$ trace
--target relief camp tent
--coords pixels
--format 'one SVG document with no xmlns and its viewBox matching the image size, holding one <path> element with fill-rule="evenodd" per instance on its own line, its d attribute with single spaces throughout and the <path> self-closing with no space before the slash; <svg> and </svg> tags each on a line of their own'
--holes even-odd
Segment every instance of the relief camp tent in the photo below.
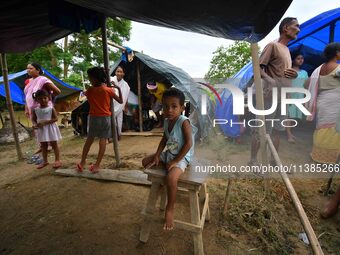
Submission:
<svg viewBox="0 0 340 255">
<path fill-rule="evenodd" d="M 19 104 L 25 104 L 25 97 L 24 93 L 25 81 L 28 78 L 26 69 L 19 72 L 8 75 L 9 82 L 10 86 L 11 97 L 13 101 Z M 56 100 L 59 101 L 74 94 L 78 94 L 81 89 L 70 85 L 66 83 L 59 79 L 49 72 L 47 70 L 43 69 L 44 74 L 43 75 L 50 79 L 61 91 L 61 94 L 57 96 Z M 6 97 L 3 77 L 0 77 L 0 96 Z"/>
<path fill-rule="evenodd" d="M 137 63 L 140 68 L 140 73 L 142 94 L 147 93 L 146 83 L 151 80 L 164 83 L 168 87 L 174 86 L 183 92 L 190 103 L 191 112 L 190 115 L 191 122 L 200 130 L 196 137 L 199 138 L 205 138 L 212 126 L 212 120 L 214 117 L 214 108 L 210 101 L 207 107 L 207 114 L 203 115 L 201 113 L 201 85 L 197 83 L 185 72 L 181 69 L 165 61 L 156 59 L 144 54 L 136 52 L 132 62 L 125 62 L 122 60 L 116 63 L 111 69 L 110 74 L 113 76 L 118 65 L 122 65 L 126 70 L 124 79 L 126 80 L 134 94 L 138 95 L 137 82 Z"/>
<path fill-rule="evenodd" d="M 4 70 L 8 69 L 4 53 L 13 53 L 26 52 L 55 41 L 72 33 L 83 31 L 89 33 L 101 27 L 103 41 L 104 65 L 108 70 L 107 43 L 105 21 L 105 17 L 120 17 L 147 24 L 194 32 L 222 38 L 237 40 L 244 40 L 253 43 L 253 51 L 257 52 L 257 42 L 264 38 L 278 22 L 293 0 L 266 0 L 262 1 L 248 0 L 236 1 L 214 0 L 207 3 L 203 1 L 182 1 L 178 0 L 168 1 L 153 1 L 143 0 L 137 1 L 129 0 L 119 1 L 104 0 L 100 1 L 88 0 L 50 0 L 46 1 L 38 0 L 31 2 L 20 0 L 14 0 L 1 3 L 0 8 L 0 47 L 1 59 Z M 116 136 L 114 137 L 115 153 L 119 159 Z"/>
<path fill-rule="evenodd" d="M 128 0 L 104 0 L 100 1 L 90 0 L 70 0 L 64 1 L 52 0 L 46 1 L 38 0 L 30 2 L 21 0 L 4 1 L 0 7 L 0 42 L 1 62 L 7 76 L 7 65 L 4 53 L 10 53 L 25 52 L 54 41 L 74 32 L 79 32 L 82 28 L 88 33 L 100 27 L 102 28 L 102 35 L 103 41 L 107 42 L 106 38 L 105 17 L 120 17 L 148 24 L 195 32 L 212 36 L 236 40 L 244 40 L 251 43 L 257 101 L 263 110 L 263 97 L 261 89 L 261 85 L 257 43 L 267 35 L 279 21 L 293 0 L 265 0 L 261 1 L 253 0 L 228 1 L 224 0 L 200 1 L 182 1 L 178 0 L 168 1 L 161 0 L 157 1 L 142 0 L 138 1 Z M 308 237 L 314 254 L 323 254 L 320 245 L 297 196 L 286 174 L 281 172 L 281 176 L 288 189 Z M 267 163 L 266 142 L 272 142 L 265 137 L 265 127 L 260 127 L 260 133 L 262 162 Z M 103 52 L 107 57 L 107 46 L 104 42 Z M 108 57 L 104 58 L 105 68 L 108 68 Z M 13 116 L 12 121 L 13 131 L 15 126 Z M 8 92 L 8 84 L 6 80 L 6 87 Z M 15 144 L 18 148 L 18 140 Z M 203 246 L 200 250 L 203 254 Z"/>
</svg>

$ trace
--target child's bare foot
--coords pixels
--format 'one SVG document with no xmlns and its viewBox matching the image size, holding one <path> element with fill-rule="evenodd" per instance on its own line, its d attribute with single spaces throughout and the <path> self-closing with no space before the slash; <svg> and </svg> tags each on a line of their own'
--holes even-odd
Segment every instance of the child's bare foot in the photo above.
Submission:
<svg viewBox="0 0 340 255">
<path fill-rule="evenodd" d="M 77 163 L 76 168 L 76 169 L 78 173 L 82 173 L 83 172 L 84 164 L 85 163 L 79 162 L 81 163 Z"/>
<path fill-rule="evenodd" d="M 41 163 L 41 164 L 37 166 L 37 169 L 41 169 L 48 165 L 50 163 L 46 162 L 45 162 Z"/>
<path fill-rule="evenodd" d="M 95 163 L 94 165 L 91 165 L 89 169 L 92 174 L 98 173 L 99 171 L 99 165 L 98 167 Z"/>
<path fill-rule="evenodd" d="M 56 169 L 61 167 L 62 165 L 63 164 L 59 161 L 55 161 L 53 165 L 53 168 Z"/>
<path fill-rule="evenodd" d="M 166 209 L 165 218 L 165 222 L 163 228 L 165 230 L 173 230 L 174 227 L 173 222 L 174 219 L 173 214 L 173 209 Z"/>
</svg>

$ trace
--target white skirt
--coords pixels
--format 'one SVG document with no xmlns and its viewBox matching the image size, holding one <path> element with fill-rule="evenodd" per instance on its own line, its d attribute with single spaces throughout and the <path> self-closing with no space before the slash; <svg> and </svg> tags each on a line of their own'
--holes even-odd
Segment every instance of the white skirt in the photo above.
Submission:
<svg viewBox="0 0 340 255">
<path fill-rule="evenodd" d="M 38 128 L 36 133 L 37 135 L 37 141 L 40 142 L 51 142 L 60 140 L 62 138 L 58 127 L 56 123 L 51 123 L 53 124 L 46 125 L 40 128 Z"/>
</svg>

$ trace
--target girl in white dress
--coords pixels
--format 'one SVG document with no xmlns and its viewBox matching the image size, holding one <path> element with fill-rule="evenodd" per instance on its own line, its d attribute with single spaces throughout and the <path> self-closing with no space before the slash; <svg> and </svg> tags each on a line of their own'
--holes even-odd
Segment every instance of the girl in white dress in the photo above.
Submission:
<svg viewBox="0 0 340 255">
<path fill-rule="evenodd" d="M 49 105 L 50 98 L 50 94 L 45 90 L 39 90 L 32 94 L 34 100 L 41 105 L 34 109 L 32 117 L 33 123 L 33 128 L 36 129 L 36 137 L 37 141 L 41 144 L 42 153 L 43 157 L 43 161 L 36 169 L 40 169 L 48 165 L 47 152 L 48 154 L 48 144 L 51 145 L 55 155 L 55 163 L 53 164 L 53 168 L 57 168 L 61 167 L 59 147 L 57 141 L 61 139 L 61 135 L 58 127 L 56 122 L 58 120 L 56 111 L 53 107 Z"/>
</svg>

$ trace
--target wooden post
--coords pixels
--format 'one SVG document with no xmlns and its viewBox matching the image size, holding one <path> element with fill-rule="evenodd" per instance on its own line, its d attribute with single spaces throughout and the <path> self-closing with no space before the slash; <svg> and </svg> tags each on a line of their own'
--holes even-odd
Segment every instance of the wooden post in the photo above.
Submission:
<svg viewBox="0 0 340 255">
<path fill-rule="evenodd" d="M 2 126 L 4 126 L 4 122 L 1 112 L 0 113 L 0 120 L 2 124 Z"/>
<path fill-rule="evenodd" d="M 137 69 L 137 76 L 138 92 L 138 96 L 139 112 L 139 126 L 140 132 L 143 132 L 143 124 L 142 111 L 142 107 L 141 90 L 141 86 L 140 69 L 140 65 L 139 60 L 136 59 Z"/>
<path fill-rule="evenodd" d="M 258 47 L 257 43 L 252 43 L 251 45 L 252 61 L 253 66 L 254 80 L 256 92 L 256 108 L 259 110 L 263 110 L 264 108 L 263 87 L 261 81 L 261 77 L 259 60 L 258 51 Z M 262 163 L 264 164 L 268 164 L 268 161 L 266 147 L 266 128 L 264 124 L 263 127 L 260 127 L 260 139 L 261 143 L 260 147 Z M 265 124 L 265 119 L 264 115 L 257 116 L 257 118 L 261 119 Z"/>
<path fill-rule="evenodd" d="M 189 195 L 191 218 L 191 223 L 195 225 L 199 225 L 201 221 L 200 220 L 200 212 L 199 203 L 198 192 L 195 190 L 189 190 Z M 198 233 L 193 233 L 194 250 L 194 254 L 197 255 L 202 255 L 204 254 L 202 233 L 201 231 Z"/>
<path fill-rule="evenodd" d="M 104 62 L 104 67 L 106 72 L 107 78 L 107 85 L 110 86 L 110 82 L 109 63 L 109 59 L 107 43 L 106 19 L 106 18 L 107 17 L 103 16 L 102 21 L 101 31 L 102 37 L 103 54 Z M 111 103 L 111 113 L 112 111 L 111 120 L 111 125 L 113 140 L 113 147 L 115 154 L 116 163 L 116 167 L 119 167 L 120 163 L 120 159 L 119 155 L 118 144 L 117 134 L 116 127 L 116 121 L 114 111 L 114 106 L 113 99 L 112 98 Z"/>
<path fill-rule="evenodd" d="M 290 181 L 287 175 L 284 171 L 280 171 L 280 174 L 287 189 L 289 193 L 299 217 L 301 222 L 310 242 L 312 250 L 313 250 L 313 254 L 318 255 L 322 255 L 324 254 L 313 229 L 306 214 L 300 201 L 293 186 Z M 282 163 L 274 146 L 269 135 L 266 135 L 266 137 L 269 147 L 274 158 L 278 166 L 282 166 Z"/>
<path fill-rule="evenodd" d="M 145 210 L 145 213 L 148 215 L 144 217 L 144 221 L 141 228 L 139 240 L 144 243 L 148 242 L 151 226 L 151 219 L 147 216 L 153 215 L 153 214 L 155 210 L 155 206 L 157 201 L 159 188 L 160 187 L 160 183 L 156 182 L 152 182 L 152 186 L 151 186 L 149 195 Z"/>
<path fill-rule="evenodd" d="M 5 53 L 1 53 L 1 63 L 3 76 L 6 94 L 6 102 L 10 117 L 12 129 L 12 133 L 14 138 L 16 149 L 18 160 L 23 160 L 23 157 L 22 152 L 20 146 L 17 130 L 16 125 L 13 106 L 11 98 L 9 83 L 8 76 L 7 62 Z"/>
<path fill-rule="evenodd" d="M 223 209 L 223 214 L 225 215 L 227 211 L 229 208 L 230 197 L 231 191 L 232 181 L 229 177 L 228 181 L 227 188 L 225 196 L 224 204 Z"/>
<path fill-rule="evenodd" d="M 258 44 L 256 43 L 252 43 L 251 46 L 252 62 L 253 66 L 254 80 L 256 92 L 256 108 L 259 110 L 263 110 L 264 108 L 263 87 L 261 81 L 261 76 L 259 60 L 258 51 Z M 261 126 L 263 127 L 259 127 L 260 141 L 260 145 L 261 159 L 262 165 L 268 165 L 267 149 L 266 138 L 266 129 L 265 125 Z M 265 190 L 267 191 L 269 188 L 269 182 L 268 177 L 265 182 Z M 256 117 L 262 120 L 265 124 L 265 119 L 264 115 L 260 115 Z"/>
</svg>

